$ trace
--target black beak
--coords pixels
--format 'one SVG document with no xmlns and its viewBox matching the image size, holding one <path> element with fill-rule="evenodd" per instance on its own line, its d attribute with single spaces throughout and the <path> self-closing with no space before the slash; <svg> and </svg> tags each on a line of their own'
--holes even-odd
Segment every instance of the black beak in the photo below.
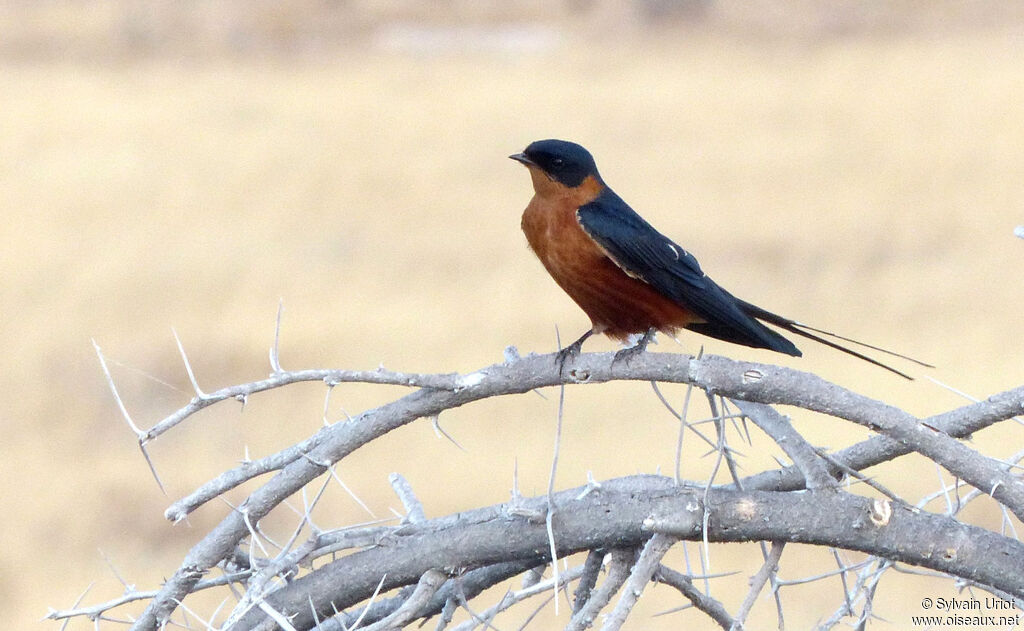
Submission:
<svg viewBox="0 0 1024 631">
<path fill-rule="evenodd" d="M 534 162 L 525 155 L 525 153 L 519 153 L 508 156 L 509 158 L 528 166 L 536 166 L 536 163 Z"/>
</svg>

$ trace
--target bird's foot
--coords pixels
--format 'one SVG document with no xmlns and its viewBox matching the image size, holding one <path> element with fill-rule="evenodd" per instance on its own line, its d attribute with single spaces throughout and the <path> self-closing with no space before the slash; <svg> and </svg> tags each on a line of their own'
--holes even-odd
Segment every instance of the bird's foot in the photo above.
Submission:
<svg viewBox="0 0 1024 631">
<path fill-rule="evenodd" d="M 578 357 L 581 351 L 582 345 L 595 331 L 589 330 L 573 343 L 557 352 L 556 357 L 556 362 L 559 368 L 559 374 L 562 374 L 565 364 L 568 359 Z"/>
<path fill-rule="evenodd" d="M 646 352 L 647 347 L 654 339 L 657 332 L 657 328 L 650 327 L 633 346 L 617 351 L 613 359 L 612 365 L 620 361 L 624 361 L 628 364 L 633 357 Z"/>
</svg>

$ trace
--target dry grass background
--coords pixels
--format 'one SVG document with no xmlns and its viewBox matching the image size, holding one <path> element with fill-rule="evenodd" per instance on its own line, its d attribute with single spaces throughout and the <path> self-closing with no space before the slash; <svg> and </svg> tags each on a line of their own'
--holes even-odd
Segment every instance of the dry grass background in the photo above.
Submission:
<svg viewBox="0 0 1024 631">
<path fill-rule="evenodd" d="M 506 344 L 525 352 L 553 350 L 556 323 L 567 340 L 587 323 L 528 252 L 517 223 L 531 192 L 525 171 L 504 157 L 541 136 L 572 138 L 592 148 L 607 180 L 656 226 L 696 253 L 711 274 L 737 294 L 785 314 L 934 361 L 938 378 L 978 397 L 1021 384 L 1023 242 L 1011 236 L 1024 200 L 1024 45 L 1013 10 L 951 24 L 911 3 L 852 21 L 841 3 L 813 18 L 799 9 L 765 20 L 727 1 L 693 24 L 694 16 L 658 25 L 602 3 L 582 14 L 526 3 L 513 31 L 506 16 L 453 3 L 450 13 L 425 15 L 402 3 L 362 2 L 316 21 L 317 3 L 282 3 L 280 29 L 260 14 L 245 29 L 260 49 L 190 27 L 225 24 L 192 7 L 158 30 L 160 13 L 131 16 L 134 3 L 7 3 L 0 13 L 10 34 L 0 56 L 0 141 L 2 416 L 4 435 L 0 609 L 12 616 L 9 628 L 27 628 L 51 606 L 66 606 L 93 580 L 92 602 L 120 592 L 98 549 L 134 584 L 154 587 L 226 508 L 214 502 L 177 527 L 160 517 L 166 506 L 107 390 L 89 340 L 103 346 L 135 420 L 150 425 L 191 396 L 169 329 L 176 327 L 207 390 L 265 376 L 278 299 L 283 299 L 282 362 L 286 368 L 333 367 L 465 372 L 499 360 Z M 391 470 L 405 473 L 433 516 L 507 499 L 515 460 L 526 494 L 546 488 L 556 402 L 531 395 L 472 406 L 440 419 L 468 451 L 458 451 L 421 421 L 346 459 L 339 472 L 379 516 L 398 504 L 386 481 Z M 644 384 L 570 388 L 558 486 L 672 466 L 676 427 Z M 154 457 L 172 496 L 179 496 L 249 453 L 256 458 L 315 431 L 321 422 L 323 388 L 308 385 L 251 399 L 243 415 L 230 406 L 205 412 L 154 445 Z M 910 384 L 811 344 L 798 361 L 683 335 L 685 347 L 803 368 L 924 415 L 961 404 L 962 400 L 924 379 Z M 877 610 L 901 629 L 923 595 L 952 595 L 951 583 L 893 574 L 883 582 Z M 914 498 L 938 486 L 933 466 L 911 458 L 876 472 L 884 483 Z M 829 612 L 814 588 L 789 588 L 787 628 L 805 628 Z M 838 422 L 800 415 L 793 420 L 814 443 L 839 447 L 864 435 Z M 398 390 L 344 386 L 333 393 L 331 419 L 383 402 Z M 630 628 L 675 628 L 694 619 L 692 612 L 649 618 L 675 598 L 655 588 Z M 316 513 L 322 526 L 365 520 L 365 512 L 338 492 Z M 978 435 L 976 445 L 997 456 L 1020 449 L 1019 426 Z M 781 576 L 793 578 L 830 564 L 823 551 L 784 555 Z M 738 566 L 751 574 L 751 547 L 714 548 L 715 570 Z M 749 472 L 770 463 L 771 448 L 759 439 L 743 464 Z M 684 474 L 704 477 L 712 464 L 690 444 Z M 429 24 L 450 44 L 431 51 L 410 24 Z M 745 592 L 742 576 L 715 589 L 733 609 Z M 999 515 L 991 506 L 968 513 L 976 521 L 998 529 Z M 766 599 L 754 609 L 760 625 L 773 625 L 775 607 Z"/>
</svg>

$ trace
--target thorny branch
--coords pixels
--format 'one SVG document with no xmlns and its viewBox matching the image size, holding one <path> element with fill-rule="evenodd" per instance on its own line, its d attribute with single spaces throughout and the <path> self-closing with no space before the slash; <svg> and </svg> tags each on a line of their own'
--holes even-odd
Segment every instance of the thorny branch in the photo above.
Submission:
<svg viewBox="0 0 1024 631">
<path fill-rule="evenodd" d="M 154 630 L 166 624 L 187 595 L 225 579 L 201 580 L 214 567 L 250 566 L 228 576 L 248 587 L 227 619 L 231 629 L 288 627 L 334 629 L 351 627 L 392 628 L 436 616 L 441 629 L 481 591 L 550 560 L 589 550 L 588 563 L 536 588 L 517 592 L 516 602 L 580 578 L 570 629 L 587 627 L 626 585 L 605 627 L 619 628 L 649 580 L 673 584 L 694 605 L 721 626 L 741 626 L 761 585 L 752 590 L 740 611 L 732 617 L 717 600 L 695 588 L 691 577 L 663 565 L 662 558 L 676 540 L 775 542 L 758 578 L 762 585 L 775 572 L 784 541 L 863 551 L 894 562 L 923 566 L 1017 598 L 1024 598 L 1024 547 L 1017 540 L 957 521 L 954 514 L 936 515 L 899 503 L 861 498 L 837 487 L 837 477 L 913 452 L 923 454 L 1021 519 L 1024 514 L 1024 484 L 1015 470 L 956 440 L 1024 411 L 1024 386 L 927 419 L 917 419 L 903 411 L 796 370 L 719 358 L 642 352 L 618 363 L 611 352 L 569 357 L 561 370 L 554 356 L 506 354 L 508 360 L 466 375 L 425 375 L 383 371 L 312 370 L 284 372 L 277 363 L 268 379 L 203 393 L 181 349 L 197 397 L 146 431 L 137 427 L 118 396 L 119 405 L 143 446 L 210 405 L 305 381 L 354 382 L 408 386 L 417 390 L 399 399 L 322 429 L 298 444 L 226 472 L 168 508 L 166 517 L 177 522 L 198 506 L 261 474 L 278 471 L 188 552 L 180 567 L 159 591 L 137 593 L 150 603 L 131 629 Z M 613 380 L 684 383 L 731 401 L 782 448 L 795 464 L 739 479 L 724 439 L 726 413 L 715 418 L 720 444 L 735 482 L 722 487 L 653 476 L 634 476 L 532 498 L 516 497 L 511 503 L 429 520 L 405 480 L 396 474 L 391 480 L 408 513 L 402 525 L 371 524 L 349 530 L 318 532 L 271 560 L 237 553 L 245 538 L 257 539 L 260 520 L 353 451 L 405 424 L 475 401 L 564 384 L 595 384 Z M 878 436 L 827 455 L 808 444 L 769 404 L 786 404 L 854 422 L 879 432 Z M 54 620 L 84 615 L 96 621 L 130 596 L 106 604 L 51 613 Z M 298 567 L 343 550 L 355 550 L 301 574 Z M 858 582 L 874 593 L 877 577 L 862 570 Z M 504 600 L 484 614 L 492 617 L 512 604 Z M 870 615 L 870 595 L 862 603 L 861 617 Z M 598 583 L 603 557 L 607 563 L 605 578 Z M 374 597 L 398 589 L 395 596 Z"/>
</svg>

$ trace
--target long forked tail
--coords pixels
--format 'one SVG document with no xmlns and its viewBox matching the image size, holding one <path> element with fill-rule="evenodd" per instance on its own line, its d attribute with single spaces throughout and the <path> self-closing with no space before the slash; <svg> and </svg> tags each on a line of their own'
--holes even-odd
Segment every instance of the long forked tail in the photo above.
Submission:
<svg viewBox="0 0 1024 631">
<path fill-rule="evenodd" d="M 750 316 L 776 326 L 790 332 L 815 341 L 855 357 L 891 372 L 909 380 L 914 380 L 911 376 L 893 367 L 860 352 L 838 343 L 829 338 L 840 340 L 895 357 L 929 368 L 934 368 L 934 366 L 906 355 L 836 334 L 826 330 L 820 329 L 783 317 L 741 300 L 741 308 Z"/>
</svg>

